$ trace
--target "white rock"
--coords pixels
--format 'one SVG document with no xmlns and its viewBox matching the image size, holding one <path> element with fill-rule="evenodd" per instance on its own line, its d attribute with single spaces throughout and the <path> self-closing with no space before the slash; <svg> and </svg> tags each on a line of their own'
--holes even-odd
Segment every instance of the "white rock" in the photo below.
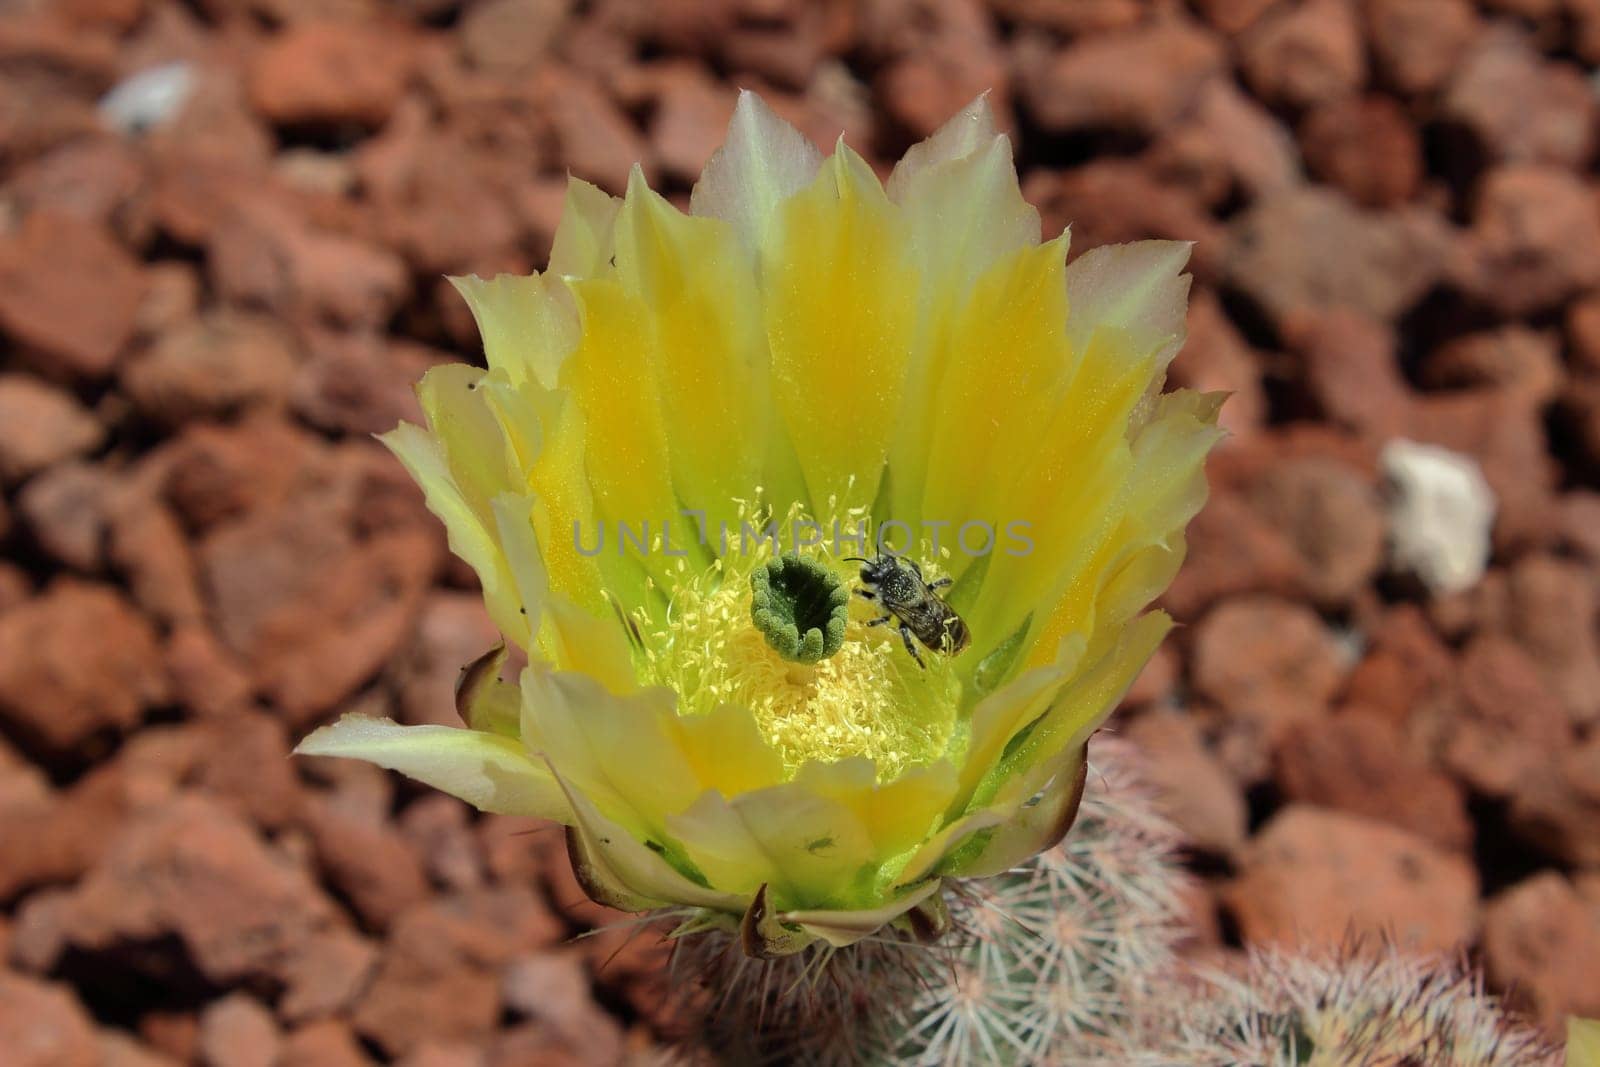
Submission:
<svg viewBox="0 0 1600 1067">
<path fill-rule="evenodd" d="M 1390 554 L 1394 569 L 1414 573 L 1436 596 L 1463 591 L 1475 585 L 1484 574 L 1491 552 L 1490 534 L 1496 507 L 1495 497 L 1474 459 L 1441 447 L 1396 438 L 1386 443 L 1379 462 L 1389 485 Z"/>
<path fill-rule="evenodd" d="M 173 62 L 143 70 L 123 80 L 101 99 L 98 108 L 102 121 L 108 126 L 124 134 L 137 134 L 167 121 L 181 109 L 194 87 L 194 73 L 189 63 Z"/>
</svg>

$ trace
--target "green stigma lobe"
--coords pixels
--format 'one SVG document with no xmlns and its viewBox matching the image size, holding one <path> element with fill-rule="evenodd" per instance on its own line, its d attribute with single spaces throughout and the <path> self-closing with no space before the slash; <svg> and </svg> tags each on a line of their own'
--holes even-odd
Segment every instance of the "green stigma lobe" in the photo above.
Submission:
<svg viewBox="0 0 1600 1067">
<path fill-rule="evenodd" d="M 791 554 L 770 560 L 751 573 L 751 618 L 771 648 L 788 661 L 811 664 L 832 656 L 842 648 L 849 612 L 850 589 L 835 573 L 821 563 Z"/>
</svg>

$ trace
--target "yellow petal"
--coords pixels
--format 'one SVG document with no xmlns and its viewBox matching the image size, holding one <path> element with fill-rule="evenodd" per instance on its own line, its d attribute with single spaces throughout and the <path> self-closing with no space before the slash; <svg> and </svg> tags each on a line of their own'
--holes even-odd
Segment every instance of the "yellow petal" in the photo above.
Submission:
<svg viewBox="0 0 1600 1067">
<path fill-rule="evenodd" d="M 973 359 L 950 335 L 951 321 L 968 305 L 970 283 L 994 264 L 1040 242 L 1039 213 L 1021 197 L 1008 139 L 998 133 L 985 93 L 924 141 L 912 147 L 896 167 L 885 189 L 889 198 L 903 207 L 916 260 L 923 265 L 919 329 L 906 380 L 905 400 L 891 447 L 891 515 L 914 524 L 922 518 L 960 522 L 961 518 L 922 507 L 927 451 L 950 433 L 951 425 L 933 412 L 933 398 L 949 368 Z M 991 314 L 986 324 L 1005 321 L 1009 308 L 998 318 Z M 1066 237 L 1062 237 L 1059 255 L 1065 256 Z"/>
<path fill-rule="evenodd" d="M 1567 1036 L 1566 1067 L 1600 1067 L 1600 1021 L 1569 1017 L 1567 1024 Z"/>
<path fill-rule="evenodd" d="M 571 297 L 558 275 L 534 273 L 528 276 L 500 274 L 489 280 L 476 276 L 449 278 L 471 309 L 478 326 L 489 367 L 505 370 L 514 385 L 531 381 L 547 388 L 555 386 L 560 366 L 578 344 L 578 321 Z"/>
<path fill-rule="evenodd" d="M 562 214 L 553 242 L 548 274 L 554 277 L 584 278 L 601 276 L 609 271 L 614 248 L 614 222 L 620 206 L 619 200 L 588 182 L 569 176 Z"/>
<path fill-rule="evenodd" d="M 669 438 L 659 399 L 662 385 L 644 354 L 650 342 L 650 309 L 614 279 L 593 279 L 572 283 L 584 330 L 577 353 L 563 366 L 562 381 L 583 414 L 583 459 L 594 498 L 596 515 L 615 535 L 619 522 L 634 531 L 658 536 L 661 525 L 679 518 L 679 506 L 672 488 L 669 461 Z M 629 549 L 628 557 L 644 568 L 661 574 L 668 559 L 660 552 Z"/>
<path fill-rule="evenodd" d="M 713 885 L 743 894 L 752 894 L 762 885 L 769 885 L 775 906 L 781 909 L 849 906 L 868 894 L 874 854 L 867 832 L 845 806 L 789 782 L 728 799 L 715 792 L 705 793 L 689 809 L 667 819 L 669 831 Z"/>
<path fill-rule="evenodd" d="M 958 786 L 956 769 L 946 760 L 910 770 L 893 780 L 879 784 L 872 761 L 860 757 L 829 763 L 809 762 L 802 766 L 794 779 L 797 785 L 842 804 L 851 811 L 870 836 L 877 856 L 892 857 L 918 844 L 932 832 Z"/>
<path fill-rule="evenodd" d="M 719 218 L 731 223 L 749 248 L 760 248 L 782 203 L 812 181 L 822 159 L 819 152 L 806 136 L 776 115 L 756 94 L 741 90 L 724 144 L 712 155 L 691 194 L 691 210 L 694 215 Z"/>
<path fill-rule="evenodd" d="M 875 497 L 896 415 L 915 322 L 916 269 L 907 257 L 902 222 L 865 162 L 841 144 L 815 182 L 783 204 L 761 264 L 775 403 L 798 457 L 815 515 L 826 520 L 831 510 L 869 504 Z"/>
<path fill-rule="evenodd" d="M 403 726 L 386 719 L 351 714 L 310 734 L 294 749 L 297 754 L 361 759 L 401 773 L 457 797 L 486 812 L 570 821 L 569 807 L 547 768 L 534 761 L 518 740 L 491 733 L 435 725 Z"/>
<path fill-rule="evenodd" d="M 739 896 L 719 889 L 708 888 L 689 878 L 622 826 L 602 813 L 598 806 L 563 774 L 553 773 L 569 803 L 574 831 L 581 836 L 583 857 L 600 869 L 594 873 L 604 880 L 623 887 L 641 899 L 638 903 L 650 906 L 686 905 L 720 911 L 740 911 L 746 902 Z"/>
<path fill-rule="evenodd" d="M 960 773 L 960 786 L 949 812 L 956 815 L 966 809 L 981 779 L 991 771 L 1014 736 L 1026 726 L 1044 715 L 1067 681 L 1079 669 L 1087 644 L 1081 636 L 1061 644 L 1052 662 L 1029 670 L 981 700 L 972 711 L 970 740 Z"/>
<path fill-rule="evenodd" d="M 926 442 L 926 489 L 918 515 L 954 524 L 943 539 L 956 555 L 949 568 L 958 575 L 964 568 L 959 526 L 975 520 L 986 525 L 968 542 L 977 552 L 996 549 L 1002 523 L 1013 516 L 1004 512 L 1010 487 L 1006 474 L 1023 468 L 1039 450 L 1037 435 L 1027 428 L 1045 426 L 1060 403 L 1072 366 L 1063 334 L 1068 314 L 1063 243 L 1058 241 L 1016 252 L 996 264 L 978 280 L 964 308 L 952 319 L 945 342 L 951 354 L 925 408 L 932 430 Z M 896 467 L 896 485 L 905 481 Z"/>
<path fill-rule="evenodd" d="M 519 647 L 527 648 L 530 638 L 530 623 L 521 613 L 522 606 L 509 565 L 492 528 L 468 502 L 452 476 L 439 442 L 420 427 L 404 423 L 379 438 L 399 459 L 423 491 L 428 509 L 445 524 L 451 551 L 470 565 L 479 578 L 489 613 L 500 632 Z"/>
<path fill-rule="evenodd" d="M 531 750 L 541 753 L 578 789 L 638 838 L 663 837 L 666 816 L 688 807 L 703 790 L 692 769 L 667 725 L 677 696 L 665 689 L 654 688 L 616 695 L 586 673 L 551 671 L 535 664 L 523 671 L 523 741 Z"/>
<path fill-rule="evenodd" d="M 1046 765 L 1059 753 L 1081 746 L 1114 710 L 1173 624 L 1170 616 L 1158 611 L 1148 613 L 1126 624 L 1113 648 L 1064 686 L 1047 713 L 999 763 L 975 795 L 980 803 L 991 788 L 1032 768 Z"/>
<path fill-rule="evenodd" d="M 751 251 L 741 244 L 731 225 L 719 219 L 685 216 L 648 187 L 636 166 L 616 229 L 618 275 L 628 292 L 651 310 L 642 355 L 651 361 L 665 422 L 670 428 L 670 468 L 679 499 L 705 511 L 711 529 L 735 519 L 735 498 L 748 498 L 761 482 L 772 418 L 767 399 L 767 358 Z M 698 524 L 685 518 L 684 530 L 698 533 Z"/>
</svg>

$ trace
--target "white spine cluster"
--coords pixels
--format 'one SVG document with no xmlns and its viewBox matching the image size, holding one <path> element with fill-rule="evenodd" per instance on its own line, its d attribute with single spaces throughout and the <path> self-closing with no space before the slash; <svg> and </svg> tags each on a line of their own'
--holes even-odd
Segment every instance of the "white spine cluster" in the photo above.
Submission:
<svg viewBox="0 0 1600 1067">
<path fill-rule="evenodd" d="M 1192 974 L 1178 978 L 1153 1001 L 1143 1049 L 1128 1058 L 1129 1067 L 1219 1067 L 1245 1063 L 1273 1067 L 1408 1067 L 1422 1064 L 1455 1067 L 1557 1067 L 1560 1054 L 1535 1031 L 1512 1019 L 1484 989 L 1480 975 L 1447 958 L 1407 956 L 1386 945 L 1353 943 L 1341 952 L 1312 955 L 1270 951 L 1253 952 L 1242 975 Z"/>
</svg>

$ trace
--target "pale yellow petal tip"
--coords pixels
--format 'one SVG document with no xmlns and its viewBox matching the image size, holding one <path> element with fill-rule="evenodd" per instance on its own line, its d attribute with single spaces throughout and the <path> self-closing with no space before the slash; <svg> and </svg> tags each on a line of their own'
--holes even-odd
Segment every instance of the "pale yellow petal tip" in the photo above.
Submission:
<svg viewBox="0 0 1600 1067">
<path fill-rule="evenodd" d="M 759 246 L 779 205 L 810 182 L 821 164 L 822 155 L 806 135 L 776 114 L 756 93 L 741 90 L 723 145 L 711 156 L 691 193 L 691 214 L 721 218 L 733 224 L 746 243 Z"/>
<path fill-rule="evenodd" d="M 379 732 L 401 729 L 400 725 L 391 719 L 356 713 L 345 713 L 336 722 L 321 727 L 305 737 L 293 749 L 294 755 L 339 757 L 346 756 L 361 757 L 353 751 Z"/>
<path fill-rule="evenodd" d="M 1600 1067 L 1600 1020 L 1583 1019 L 1576 1017 L 1569 1017 L 1567 1027 L 1566 1067 Z"/>
</svg>

